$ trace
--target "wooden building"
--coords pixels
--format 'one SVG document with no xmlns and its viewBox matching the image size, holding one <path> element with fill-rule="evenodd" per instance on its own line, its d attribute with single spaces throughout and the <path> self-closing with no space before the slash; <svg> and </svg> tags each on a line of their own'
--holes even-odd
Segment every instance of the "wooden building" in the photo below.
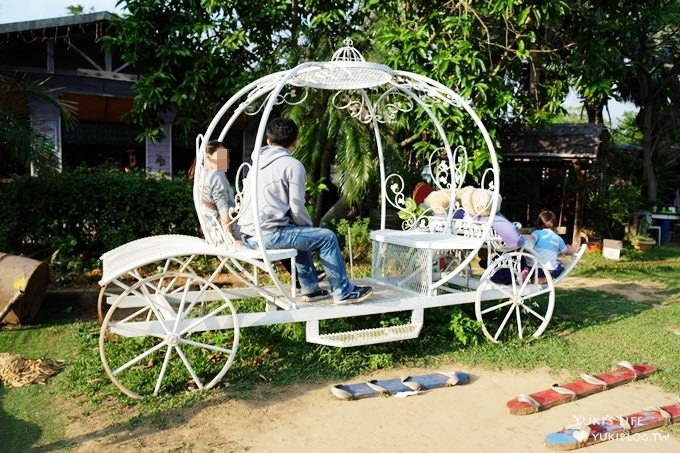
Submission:
<svg viewBox="0 0 680 453">
<path fill-rule="evenodd" d="M 124 116 L 132 107 L 132 86 L 137 77 L 135 70 L 118 56 L 102 49 L 98 39 L 111 32 L 111 14 L 107 12 L 93 13 L 31 21 L 0 24 L 0 71 L 20 80 L 44 81 L 45 88 L 52 90 L 63 100 L 72 102 L 77 109 L 75 125 L 66 128 L 58 111 L 47 102 L 31 99 L 28 106 L 32 122 L 52 143 L 63 168 L 70 168 L 83 164 L 89 166 L 103 164 L 125 167 L 131 163 L 133 155 L 138 168 L 169 175 L 173 173 L 174 163 L 172 123 L 175 115 L 164 115 L 165 138 L 157 143 L 137 139 L 142 129 L 125 121 Z"/>
<path fill-rule="evenodd" d="M 502 152 L 502 185 L 501 192 L 504 196 L 503 211 L 510 217 L 521 221 L 524 225 L 532 226 L 539 211 L 544 208 L 549 208 L 557 214 L 564 236 L 576 244 L 580 242 L 584 205 L 584 179 L 587 172 L 594 170 L 598 160 L 611 139 L 608 129 L 602 124 L 561 124 L 538 130 L 525 129 L 507 132 L 503 139 Z"/>
</svg>

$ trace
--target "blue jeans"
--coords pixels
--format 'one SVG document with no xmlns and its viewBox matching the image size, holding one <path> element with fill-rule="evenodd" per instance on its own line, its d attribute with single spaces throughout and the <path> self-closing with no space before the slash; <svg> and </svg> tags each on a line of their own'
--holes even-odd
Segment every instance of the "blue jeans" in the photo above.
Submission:
<svg viewBox="0 0 680 453">
<path fill-rule="evenodd" d="M 306 226 L 287 225 L 278 228 L 275 232 L 263 235 L 263 241 L 266 249 L 281 249 L 292 248 L 298 250 L 296 261 L 296 268 L 301 287 L 302 294 L 312 293 L 318 288 L 319 280 L 313 261 L 311 252 L 318 250 L 323 268 L 330 283 L 333 297 L 337 300 L 344 298 L 354 289 L 354 285 L 348 279 L 342 254 L 335 233 L 330 229 Z M 255 250 L 258 246 L 256 238 L 250 237 L 244 240 L 244 244 Z"/>
</svg>

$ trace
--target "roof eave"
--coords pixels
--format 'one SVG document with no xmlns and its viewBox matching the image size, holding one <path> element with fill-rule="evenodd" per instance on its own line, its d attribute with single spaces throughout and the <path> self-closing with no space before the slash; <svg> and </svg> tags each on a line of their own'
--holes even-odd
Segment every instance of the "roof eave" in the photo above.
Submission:
<svg viewBox="0 0 680 453">
<path fill-rule="evenodd" d="M 19 22 L 0 24 L 0 34 L 21 32 L 33 30 L 40 30 L 48 28 L 56 28 L 64 26 L 70 26 L 81 25 L 100 22 L 110 22 L 116 15 L 107 11 L 52 18 Z"/>
</svg>

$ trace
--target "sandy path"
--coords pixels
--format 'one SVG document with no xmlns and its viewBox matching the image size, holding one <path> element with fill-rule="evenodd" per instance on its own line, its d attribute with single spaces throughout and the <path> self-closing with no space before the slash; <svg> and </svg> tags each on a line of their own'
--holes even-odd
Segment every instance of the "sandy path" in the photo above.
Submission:
<svg viewBox="0 0 680 453">
<path fill-rule="evenodd" d="M 540 370 L 529 373 L 502 372 L 479 369 L 464 369 L 474 377 L 469 385 L 439 389 L 407 398 L 374 398 L 355 401 L 340 401 L 331 397 L 327 386 L 311 387 L 293 386 L 281 389 L 279 394 L 251 400 L 213 401 L 185 412 L 184 419 L 168 429 L 159 430 L 147 427 L 98 431 L 92 430 L 88 420 L 79 420 L 71 425 L 72 441 L 81 444 L 72 450 L 81 452 L 115 450 L 120 451 L 267 452 L 420 452 L 482 451 L 489 452 L 530 451 L 550 451 L 542 445 L 545 435 L 582 418 L 622 416 L 655 405 L 671 404 L 678 398 L 642 381 L 632 383 L 533 415 L 516 416 L 506 413 L 505 402 L 514 395 L 540 390 L 555 382 L 562 382 L 569 376 L 560 376 Z M 616 440 L 589 447 L 587 451 L 648 452 L 680 451 L 680 440 L 670 437 L 662 440 L 663 431 L 657 429 L 627 440 Z M 389 378 L 401 374 L 397 371 L 371 376 L 371 378 Z M 404 374 L 423 374 L 433 370 L 402 370 Z M 442 371 L 464 368 L 446 367 Z M 263 386 L 263 393 L 272 390 Z"/>
</svg>

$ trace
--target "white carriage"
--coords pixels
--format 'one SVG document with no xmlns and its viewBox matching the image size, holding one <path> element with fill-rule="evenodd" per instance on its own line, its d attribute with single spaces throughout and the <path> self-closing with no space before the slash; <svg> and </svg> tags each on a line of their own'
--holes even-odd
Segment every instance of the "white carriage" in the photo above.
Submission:
<svg viewBox="0 0 680 453">
<path fill-rule="evenodd" d="M 469 156 L 463 142 L 451 143 L 438 114 L 456 115 L 473 128 L 483 146 L 474 152 L 487 154 L 489 165 L 477 179 L 477 185 L 499 195 L 500 175 L 494 146 L 484 126 L 470 105 L 452 90 L 424 76 L 365 61 L 349 41 L 327 62 L 310 62 L 262 78 L 243 88 L 222 106 L 203 135 L 197 137 L 194 200 L 204 236 L 163 235 L 144 238 L 123 245 L 104 254 L 99 304 L 102 321 L 99 346 L 104 369 L 114 383 L 131 398 L 160 392 L 166 383 L 177 379 L 201 389 L 216 386 L 230 368 L 238 348 L 240 328 L 304 321 L 307 341 L 331 346 L 346 347 L 417 338 L 422 328 L 424 309 L 472 303 L 484 333 L 492 342 L 510 336 L 522 338 L 540 336 L 550 321 L 555 301 L 555 281 L 528 249 L 506 250 L 491 226 L 499 197 L 492 197 L 489 215 L 481 220 L 457 216 L 461 208 L 454 196 L 466 182 Z M 221 226 L 205 213 L 199 198 L 204 173 L 205 137 L 223 138 L 242 114 L 259 115 L 259 126 L 255 142 L 252 168 L 258 168 L 259 149 L 270 114 L 277 104 L 300 101 L 318 90 L 331 90 L 335 106 L 367 125 L 374 133 L 380 176 L 380 228 L 372 232 L 372 276 L 355 282 L 375 287 L 373 295 L 362 304 L 337 306 L 330 301 L 305 303 L 295 294 L 294 271 L 291 279 L 280 277 L 274 262 L 296 258 L 296 250 L 251 250 L 225 239 Z M 388 208 L 407 212 L 404 180 L 398 174 L 388 174 L 380 130 L 385 121 L 415 108 L 429 118 L 440 145 L 429 160 L 435 186 L 451 196 L 447 212 L 413 214 L 397 229 L 386 229 Z M 410 312 L 409 321 L 400 325 L 345 332 L 322 332 L 319 321 L 394 312 Z M 474 259 L 481 248 L 489 249 L 489 264 L 484 272 L 476 271 Z M 239 215 L 243 164 L 236 181 L 237 205 L 232 214 L 234 222 Z M 502 268 L 512 277 L 509 284 L 495 284 L 491 277 Z M 226 273 L 241 284 L 224 287 L 218 283 Z M 582 247 L 560 277 L 567 276 L 584 251 Z M 521 267 L 531 264 L 527 278 L 520 279 Z M 539 284 L 536 271 L 545 270 L 546 281 Z M 242 301 L 260 298 L 258 308 Z M 205 271 L 206 256 L 217 264 Z M 263 245 L 259 225 L 254 237 Z M 249 183 L 259 184 L 255 170 Z M 258 213 L 257 199 L 252 208 Z"/>
</svg>

